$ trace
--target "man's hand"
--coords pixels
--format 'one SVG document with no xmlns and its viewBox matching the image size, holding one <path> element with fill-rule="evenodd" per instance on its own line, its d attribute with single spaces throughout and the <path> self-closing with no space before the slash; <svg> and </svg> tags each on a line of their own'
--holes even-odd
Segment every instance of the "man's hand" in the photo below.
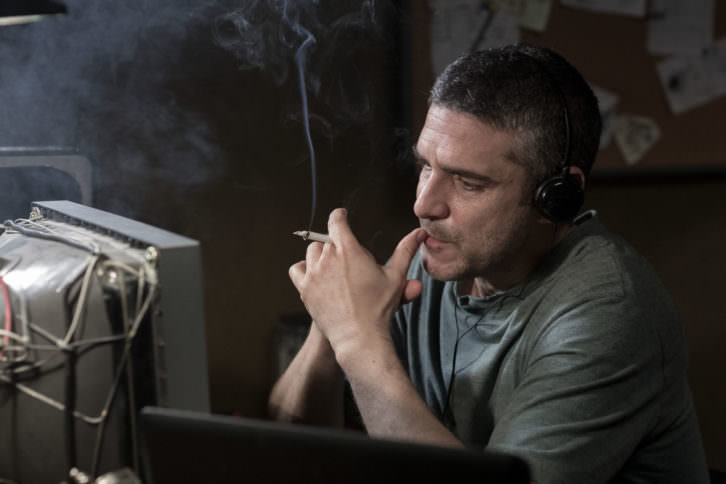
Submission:
<svg viewBox="0 0 726 484">
<path fill-rule="evenodd" d="M 390 320 L 399 304 L 418 297 L 422 290 L 420 281 L 406 281 L 407 270 L 418 247 L 427 235 L 419 228 L 405 236 L 399 243 L 386 266 L 379 266 L 369 252 L 359 245 L 346 222 L 344 210 L 338 209 L 331 213 L 328 226 L 332 243 L 310 243 L 305 260 L 290 267 L 290 276 L 315 323 L 330 344 L 338 362 L 349 382 L 368 433 L 372 436 L 451 446 L 462 446 L 461 442 L 443 426 L 431 412 L 411 382 L 396 354 L 389 330 Z"/>
<path fill-rule="evenodd" d="M 400 303 L 409 301 L 419 296 L 421 292 L 420 281 L 407 281 L 406 274 L 411 261 L 426 233 L 416 228 L 400 241 L 386 267 L 378 265 L 372 255 L 358 243 L 346 221 L 345 209 L 336 209 L 331 213 L 328 223 L 329 234 L 333 243 L 312 242 L 307 248 L 306 259 L 290 267 L 289 274 L 311 316 L 330 343 L 337 356 L 346 352 L 390 342 L 389 325 L 391 317 Z"/>
</svg>

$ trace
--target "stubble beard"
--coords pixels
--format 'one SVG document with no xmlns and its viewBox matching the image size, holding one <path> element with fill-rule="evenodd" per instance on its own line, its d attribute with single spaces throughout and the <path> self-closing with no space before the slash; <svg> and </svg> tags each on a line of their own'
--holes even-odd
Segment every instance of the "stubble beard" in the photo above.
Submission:
<svg viewBox="0 0 726 484">
<path fill-rule="evenodd" d="M 422 248 L 421 258 L 422 266 L 431 277 L 440 281 L 455 281 L 461 279 L 464 273 L 462 261 L 458 257 L 450 262 L 438 264 L 436 260 L 437 255 L 431 251 L 426 247 Z"/>
<path fill-rule="evenodd" d="M 483 235 L 468 245 L 479 248 L 479 252 L 466 251 L 462 246 L 463 239 L 455 236 L 451 237 L 454 253 L 450 256 L 450 260 L 444 260 L 437 264 L 437 254 L 424 245 L 422 248 L 421 257 L 422 266 L 432 278 L 442 281 L 459 281 L 478 278 L 494 280 L 507 273 L 512 265 L 516 264 L 516 260 L 522 254 L 525 239 L 528 235 L 525 222 L 521 221 L 507 233 L 505 238 L 500 238 Z M 435 238 L 437 234 L 446 235 L 433 230 L 432 234 Z"/>
<path fill-rule="evenodd" d="M 482 264 L 482 261 L 474 262 L 470 261 L 468 257 L 464 257 L 460 254 L 454 259 L 449 262 L 436 264 L 436 254 L 431 253 L 426 247 L 422 252 L 422 266 L 431 277 L 440 281 L 458 281 L 480 277 L 487 272 L 487 264 Z"/>
</svg>

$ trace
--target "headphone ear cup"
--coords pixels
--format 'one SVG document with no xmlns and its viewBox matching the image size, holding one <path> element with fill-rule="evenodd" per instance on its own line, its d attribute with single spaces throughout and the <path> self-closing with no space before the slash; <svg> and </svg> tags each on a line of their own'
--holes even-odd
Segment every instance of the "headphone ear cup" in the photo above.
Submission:
<svg viewBox="0 0 726 484">
<path fill-rule="evenodd" d="M 545 181 L 539 186 L 535 198 L 535 205 L 543 216 L 555 223 L 561 223 L 570 222 L 578 213 L 584 201 L 584 193 L 576 177 L 569 174 L 565 176 L 556 176 Z"/>
</svg>

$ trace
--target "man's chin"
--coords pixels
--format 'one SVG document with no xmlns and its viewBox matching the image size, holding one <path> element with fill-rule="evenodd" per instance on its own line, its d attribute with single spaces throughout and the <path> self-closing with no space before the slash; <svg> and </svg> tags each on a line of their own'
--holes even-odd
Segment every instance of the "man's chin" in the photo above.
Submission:
<svg viewBox="0 0 726 484">
<path fill-rule="evenodd" d="M 424 270 L 433 278 L 440 281 L 453 281 L 459 279 L 459 272 L 455 270 L 453 264 L 442 264 L 429 254 L 423 251 L 421 261 Z"/>
</svg>

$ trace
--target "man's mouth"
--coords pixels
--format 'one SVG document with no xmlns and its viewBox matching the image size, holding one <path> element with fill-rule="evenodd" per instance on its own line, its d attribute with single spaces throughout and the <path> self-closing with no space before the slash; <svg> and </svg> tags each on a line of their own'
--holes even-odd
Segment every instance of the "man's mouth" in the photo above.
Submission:
<svg viewBox="0 0 726 484">
<path fill-rule="evenodd" d="M 438 233 L 429 231 L 428 229 L 424 229 L 426 232 L 427 236 L 424 240 L 424 245 L 428 248 L 432 250 L 438 250 L 442 248 L 447 244 L 450 243 L 447 238 Z"/>
</svg>

